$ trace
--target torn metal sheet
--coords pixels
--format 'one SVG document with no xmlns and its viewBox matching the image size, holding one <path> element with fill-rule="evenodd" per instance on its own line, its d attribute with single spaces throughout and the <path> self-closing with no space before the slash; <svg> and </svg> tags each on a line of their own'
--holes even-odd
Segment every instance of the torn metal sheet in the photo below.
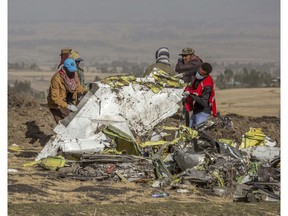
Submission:
<svg viewBox="0 0 288 216">
<path fill-rule="evenodd" d="M 193 169 L 188 169 L 182 174 L 185 174 L 181 177 L 183 181 L 189 181 L 191 183 L 198 185 L 206 185 L 206 186 L 212 183 L 213 181 L 213 180 L 212 176 L 204 171 L 197 170 L 192 168 Z"/>
<path fill-rule="evenodd" d="M 280 156 L 280 149 L 279 147 L 261 146 L 255 146 L 253 147 L 241 149 L 241 151 L 246 152 L 250 158 L 253 157 L 254 157 L 258 160 L 272 161 L 275 158 Z"/>
<path fill-rule="evenodd" d="M 131 140 L 135 141 L 133 134 L 134 133 L 140 136 L 144 135 L 156 125 L 165 119 L 176 113 L 179 108 L 178 102 L 182 99 L 183 88 L 163 88 L 156 94 L 149 88 L 142 84 L 143 78 L 140 83 L 134 82 L 116 89 L 106 84 L 99 82 L 93 83 L 92 91 L 85 95 L 82 101 L 79 103 L 77 112 L 71 114 L 57 125 L 54 130 L 57 134 L 55 139 L 48 142 L 44 148 L 36 158 L 36 160 L 50 156 L 56 155 L 58 150 L 64 147 L 70 151 L 78 151 L 84 150 L 83 153 L 90 149 L 90 152 L 99 152 L 100 148 L 97 147 L 93 148 L 91 146 L 94 139 L 97 146 L 100 143 L 96 135 L 102 131 L 103 127 L 111 125 L 128 135 Z M 73 148 L 67 146 L 71 141 Z"/>
<path fill-rule="evenodd" d="M 187 169 L 195 167 L 200 165 L 204 163 L 205 163 L 205 158 L 206 158 L 205 154 L 201 153 L 191 153 L 185 152 L 181 150 L 176 150 L 173 156 L 173 157 L 175 161 L 181 170 L 184 171 Z"/>
<path fill-rule="evenodd" d="M 279 196 L 280 188 L 278 184 L 277 186 L 277 183 L 272 184 L 269 182 L 249 182 L 251 183 L 237 185 L 236 190 L 233 197 L 235 202 L 236 201 L 254 202 L 265 201 L 279 201 L 280 199 L 280 194 Z"/>
<path fill-rule="evenodd" d="M 258 181 L 269 182 L 267 181 L 274 179 L 272 180 L 276 181 L 280 182 L 280 170 L 277 169 L 272 167 L 261 165 L 263 164 L 260 164 L 258 169 L 257 176 Z"/>
<path fill-rule="evenodd" d="M 174 178 L 168 169 L 165 165 L 163 161 L 161 159 L 161 155 L 163 155 L 164 148 L 165 149 L 167 146 L 167 144 L 163 144 L 160 149 L 157 153 L 152 155 L 153 164 L 155 168 L 155 173 L 157 177 L 158 178 L 160 179 L 168 177 L 169 179 L 173 179 Z"/>
<path fill-rule="evenodd" d="M 76 169 L 66 171 L 66 173 L 64 169 L 61 170 L 61 177 L 70 177 L 83 180 L 93 180 L 91 179 L 100 180 L 108 180 L 119 181 L 119 180 L 127 182 L 146 182 L 150 181 L 155 178 L 154 172 L 154 168 L 151 160 L 144 158 L 131 155 L 124 155 L 102 154 L 84 154 L 80 159 L 78 166 Z"/>
<path fill-rule="evenodd" d="M 108 137 L 112 139 L 116 144 L 116 150 L 120 152 L 125 152 L 126 154 L 133 155 L 139 155 L 140 150 L 133 137 L 133 134 L 132 136 L 127 134 L 119 129 L 112 125 L 108 125 L 103 131 L 104 134 Z"/>
<path fill-rule="evenodd" d="M 104 134 L 98 134 L 85 139 L 68 139 L 63 141 L 59 141 L 59 145 L 63 152 L 67 153 L 76 154 L 80 154 L 92 152 L 99 152 L 103 151 L 105 147 L 110 147 L 110 143 L 109 141 Z M 102 135 L 102 137 L 100 136 L 98 135 Z"/>
<path fill-rule="evenodd" d="M 230 156 L 236 159 L 242 159 L 243 155 L 242 157 L 242 152 L 240 150 L 233 147 L 228 144 L 224 143 L 220 143 L 218 142 L 217 144 L 219 148 L 221 154 Z"/>
</svg>

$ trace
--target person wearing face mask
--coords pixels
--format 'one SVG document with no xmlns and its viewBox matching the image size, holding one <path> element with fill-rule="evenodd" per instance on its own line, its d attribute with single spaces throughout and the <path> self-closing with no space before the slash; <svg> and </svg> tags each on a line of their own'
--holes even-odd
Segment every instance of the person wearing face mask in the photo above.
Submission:
<svg viewBox="0 0 288 216">
<path fill-rule="evenodd" d="M 67 58 L 63 63 L 59 70 L 55 73 L 51 79 L 51 85 L 50 83 L 49 93 L 47 97 L 48 106 L 57 124 L 62 119 L 68 116 L 70 112 L 74 112 L 79 109 L 75 106 L 77 101 L 77 93 L 84 94 L 84 88 L 80 85 L 78 76 L 76 72 L 77 68 L 76 62 L 71 58 Z"/>
<path fill-rule="evenodd" d="M 175 70 L 178 74 L 173 77 L 177 77 L 181 79 L 186 83 L 191 83 L 194 79 L 197 70 L 201 65 L 203 62 L 201 58 L 199 56 L 195 55 L 195 50 L 191 48 L 187 47 L 189 48 L 184 48 L 180 54 L 181 58 L 179 58 L 175 68 Z M 190 117 L 190 113 L 185 108 L 185 102 L 182 102 L 183 108 L 183 112 L 185 120 L 185 123 L 188 128 L 189 125 Z"/>
<path fill-rule="evenodd" d="M 205 62 L 200 66 L 196 72 L 194 81 L 190 85 L 186 87 L 183 93 L 184 98 L 186 98 L 186 110 L 193 111 L 190 121 L 189 127 L 193 128 L 194 127 L 206 121 L 211 113 L 212 111 L 213 116 L 216 117 L 216 106 L 215 91 L 215 87 L 214 83 L 210 74 L 212 72 L 212 68 L 211 64 Z"/>
</svg>

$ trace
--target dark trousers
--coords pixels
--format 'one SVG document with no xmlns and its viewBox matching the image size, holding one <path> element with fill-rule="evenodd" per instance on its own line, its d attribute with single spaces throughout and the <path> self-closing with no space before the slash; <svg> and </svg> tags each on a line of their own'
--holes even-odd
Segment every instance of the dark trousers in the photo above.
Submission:
<svg viewBox="0 0 288 216">
<path fill-rule="evenodd" d="M 49 108 L 54 118 L 54 119 L 56 122 L 58 124 L 60 120 L 61 120 L 68 116 L 70 112 L 71 111 L 66 108 L 61 108 L 57 109 Z"/>
<path fill-rule="evenodd" d="M 188 128 L 190 123 L 190 119 L 189 110 L 188 112 L 185 108 L 184 118 L 185 116 L 185 124 Z"/>
<path fill-rule="evenodd" d="M 184 116 L 185 122 L 185 124 L 188 128 L 190 123 L 190 119 L 189 110 L 188 112 L 185 108 L 185 105 L 186 99 L 183 98 L 182 101 L 182 112 Z"/>
</svg>

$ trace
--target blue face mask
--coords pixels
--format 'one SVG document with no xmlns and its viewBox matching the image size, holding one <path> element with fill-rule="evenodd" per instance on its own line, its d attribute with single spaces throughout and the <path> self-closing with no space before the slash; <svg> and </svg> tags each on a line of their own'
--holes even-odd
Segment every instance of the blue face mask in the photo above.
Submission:
<svg viewBox="0 0 288 216">
<path fill-rule="evenodd" d="M 204 78 L 206 76 L 201 76 L 199 73 L 199 71 L 197 71 L 195 77 L 196 79 L 200 80 Z"/>
</svg>

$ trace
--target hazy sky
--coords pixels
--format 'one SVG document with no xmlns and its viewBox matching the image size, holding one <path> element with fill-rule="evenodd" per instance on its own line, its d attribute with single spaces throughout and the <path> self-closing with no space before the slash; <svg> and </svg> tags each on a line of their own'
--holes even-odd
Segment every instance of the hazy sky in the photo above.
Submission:
<svg viewBox="0 0 288 216">
<path fill-rule="evenodd" d="M 8 0 L 8 47 L 10 61 L 42 61 L 41 58 L 56 61 L 57 53 L 63 46 L 70 46 L 86 55 L 86 59 L 91 57 L 100 61 L 108 56 L 110 60 L 122 57 L 130 59 L 136 55 L 143 61 L 153 61 L 153 55 L 150 54 L 159 46 L 169 46 L 174 61 L 177 57 L 176 55 L 185 46 L 191 46 L 197 50 L 208 60 L 221 56 L 225 59 L 249 61 L 266 61 L 270 56 L 273 61 L 279 59 L 280 21 L 280 0 L 176 0 L 68 0 Z M 76 41 L 70 45 L 68 40 Z M 85 39 L 89 45 L 85 47 Z M 139 43 L 134 43 L 137 39 Z M 55 55 L 55 59 L 50 58 Z"/>
<path fill-rule="evenodd" d="M 171 21 L 196 22 L 201 21 L 213 23 L 214 22 L 235 22 L 240 23 L 244 22 L 255 23 L 279 23 L 280 19 L 280 0 L 202 0 L 200 1 L 186 0 L 98 0 L 37 0 L 8 0 L 8 19 L 9 25 L 16 21 L 28 22 L 33 21 L 39 22 L 48 20 L 53 21 L 61 20 L 82 21 L 117 21 L 130 22 L 145 21 L 149 22 L 158 21 Z"/>
</svg>

